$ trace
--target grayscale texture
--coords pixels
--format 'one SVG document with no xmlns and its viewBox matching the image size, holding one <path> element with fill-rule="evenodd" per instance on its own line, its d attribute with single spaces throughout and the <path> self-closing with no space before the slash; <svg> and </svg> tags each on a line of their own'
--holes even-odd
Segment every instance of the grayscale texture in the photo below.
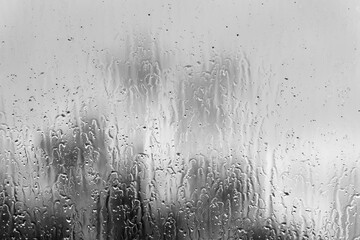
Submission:
<svg viewBox="0 0 360 240">
<path fill-rule="evenodd" d="M 28 1 L 0 1 L 0 239 L 254 239 L 360 239 L 360 70 L 360 2 L 355 0 L 345 1 L 257 1 L 243 0 L 125 1 L 71 1 Z"/>
</svg>

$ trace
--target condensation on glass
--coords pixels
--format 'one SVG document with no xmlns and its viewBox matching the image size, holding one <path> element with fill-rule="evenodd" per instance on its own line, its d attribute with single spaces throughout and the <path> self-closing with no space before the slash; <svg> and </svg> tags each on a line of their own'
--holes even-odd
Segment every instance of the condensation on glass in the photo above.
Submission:
<svg viewBox="0 0 360 240">
<path fill-rule="evenodd" d="M 215 1 L 211 2 L 175 1 L 162 2 L 118 1 L 75 2 L 71 1 L 37 2 L 3 1 L 0 7 L 0 239 L 359 239 L 359 208 L 360 200 L 358 178 L 360 147 L 360 86 L 357 80 L 359 76 L 359 4 L 355 1 L 343 3 L 335 1 L 291 2 Z"/>
</svg>

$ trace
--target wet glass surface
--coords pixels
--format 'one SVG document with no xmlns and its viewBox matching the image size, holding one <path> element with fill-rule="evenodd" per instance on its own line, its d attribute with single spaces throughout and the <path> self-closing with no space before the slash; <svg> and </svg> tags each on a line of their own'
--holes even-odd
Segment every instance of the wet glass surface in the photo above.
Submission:
<svg viewBox="0 0 360 240">
<path fill-rule="evenodd" d="M 0 6 L 0 239 L 358 239 L 360 234 L 358 209 L 360 202 L 359 186 L 360 126 L 359 41 L 360 7 L 358 1 L 271 2 L 267 1 L 49 1 L 1 1 Z"/>
</svg>

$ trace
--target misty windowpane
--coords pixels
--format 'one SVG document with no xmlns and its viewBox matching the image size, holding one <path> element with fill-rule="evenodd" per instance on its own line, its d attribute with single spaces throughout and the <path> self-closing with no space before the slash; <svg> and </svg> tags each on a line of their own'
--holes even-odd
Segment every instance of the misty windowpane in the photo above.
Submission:
<svg viewBox="0 0 360 240">
<path fill-rule="evenodd" d="M 294 2 L 214 1 L 210 2 L 178 1 L 45 1 L 9 1 L 0 3 L 0 239 L 360 239 L 360 192 L 359 184 L 360 128 L 359 41 L 360 5 L 355 1 L 346 2 L 332 1 Z"/>
</svg>

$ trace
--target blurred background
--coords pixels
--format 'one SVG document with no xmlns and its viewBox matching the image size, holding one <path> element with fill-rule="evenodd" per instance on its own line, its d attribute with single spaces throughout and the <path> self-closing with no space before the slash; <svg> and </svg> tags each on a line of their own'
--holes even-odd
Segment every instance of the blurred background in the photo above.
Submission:
<svg viewBox="0 0 360 240">
<path fill-rule="evenodd" d="M 0 1 L 0 239 L 284 239 L 360 239 L 358 207 L 360 203 L 358 170 L 360 153 L 360 97 L 359 67 L 360 6 L 357 1 L 143 1 L 16 1 Z"/>
</svg>

